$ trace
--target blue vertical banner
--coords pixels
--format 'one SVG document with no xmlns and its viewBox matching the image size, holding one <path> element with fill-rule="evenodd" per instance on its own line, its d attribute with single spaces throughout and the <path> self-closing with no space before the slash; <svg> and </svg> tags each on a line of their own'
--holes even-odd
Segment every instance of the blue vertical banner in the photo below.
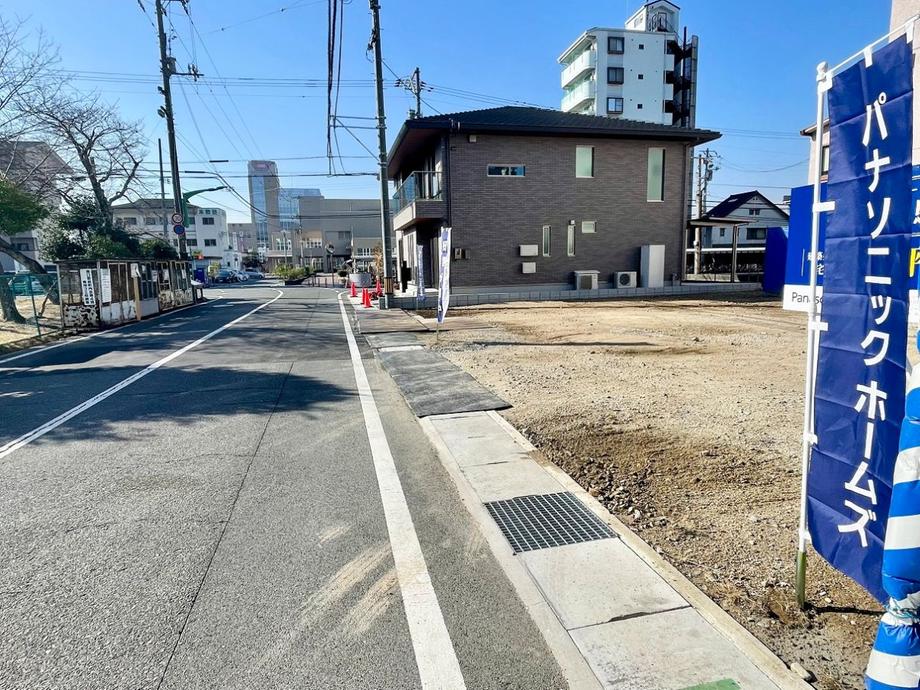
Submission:
<svg viewBox="0 0 920 690">
<path fill-rule="evenodd" d="M 835 206 L 828 214 L 824 251 L 824 278 L 815 393 L 815 436 L 808 476 L 808 528 L 815 551 L 882 601 L 887 599 L 881 581 L 882 553 L 901 423 L 904 416 L 910 251 L 913 214 L 911 198 L 912 92 L 911 47 L 902 37 L 836 75 L 828 94 L 831 151 L 826 199 Z"/>
<path fill-rule="evenodd" d="M 451 227 L 442 227 L 439 240 L 439 292 L 438 297 L 437 320 L 439 324 L 443 323 L 449 306 L 450 292 L 451 243 Z"/>
</svg>

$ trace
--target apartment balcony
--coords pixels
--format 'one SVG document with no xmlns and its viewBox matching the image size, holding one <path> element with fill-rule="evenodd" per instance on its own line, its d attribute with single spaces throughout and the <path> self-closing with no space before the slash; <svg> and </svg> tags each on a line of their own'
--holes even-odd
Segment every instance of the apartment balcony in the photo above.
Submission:
<svg viewBox="0 0 920 690">
<path fill-rule="evenodd" d="M 590 49 L 583 52 L 563 69 L 561 76 L 561 86 L 564 88 L 582 77 L 590 71 L 596 68 L 597 58 L 596 50 Z"/>
<path fill-rule="evenodd" d="M 393 227 L 394 231 L 406 229 L 420 221 L 429 220 L 440 220 L 444 218 L 445 210 L 443 195 L 442 174 L 436 171 L 413 171 L 405 179 L 397 188 L 392 199 Z"/>
<path fill-rule="evenodd" d="M 567 90 L 562 100 L 562 111 L 569 112 L 581 109 L 589 102 L 594 100 L 596 93 L 596 83 L 592 80 L 587 80 L 573 88 Z"/>
</svg>

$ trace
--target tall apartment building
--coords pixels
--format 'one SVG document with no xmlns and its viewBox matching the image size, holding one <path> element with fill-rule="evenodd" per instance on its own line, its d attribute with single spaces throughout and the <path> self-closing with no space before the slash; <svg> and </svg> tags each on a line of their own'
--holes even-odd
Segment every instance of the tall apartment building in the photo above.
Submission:
<svg viewBox="0 0 920 690">
<path fill-rule="evenodd" d="M 557 61 L 562 65 L 561 83 L 563 90 L 561 109 L 566 112 L 617 117 L 651 123 L 695 127 L 698 38 L 680 32 L 680 8 L 667 0 L 654 0 L 646 3 L 626 21 L 625 28 L 594 27 L 584 32 L 563 53 Z"/>
</svg>

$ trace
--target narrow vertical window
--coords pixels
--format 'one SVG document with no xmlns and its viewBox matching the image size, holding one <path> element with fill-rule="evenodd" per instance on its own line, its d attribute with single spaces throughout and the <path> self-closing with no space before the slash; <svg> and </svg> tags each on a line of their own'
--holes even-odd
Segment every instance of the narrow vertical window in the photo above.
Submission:
<svg viewBox="0 0 920 690">
<path fill-rule="evenodd" d="M 594 178 L 594 146 L 576 146 L 576 177 L 581 178 Z"/>
<path fill-rule="evenodd" d="M 647 201 L 656 202 L 664 200 L 664 182 L 665 152 L 664 148 L 656 147 L 650 147 L 648 153 Z"/>
<path fill-rule="evenodd" d="M 574 223 L 570 223 L 567 227 L 567 256 L 575 256 L 575 227 L 576 227 Z"/>
<path fill-rule="evenodd" d="M 544 225 L 542 229 L 542 256 L 550 256 L 551 250 L 551 225 Z"/>
</svg>

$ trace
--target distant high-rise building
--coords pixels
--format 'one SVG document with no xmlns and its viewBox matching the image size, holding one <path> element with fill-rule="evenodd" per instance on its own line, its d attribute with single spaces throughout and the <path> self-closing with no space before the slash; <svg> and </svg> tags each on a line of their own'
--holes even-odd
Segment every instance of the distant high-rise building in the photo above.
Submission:
<svg viewBox="0 0 920 690">
<path fill-rule="evenodd" d="M 300 198 L 321 197 L 321 190 L 313 188 L 281 188 L 279 191 L 279 199 L 278 203 L 281 229 L 286 230 L 295 230 L 300 228 L 302 224 L 300 217 Z"/>
<path fill-rule="evenodd" d="M 566 112 L 590 114 L 687 127 L 695 127 L 698 37 L 688 38 L 685 28 L 681 37 L 679 22 L 680 7 L 667 0 L 654 0 L 646 3 L 626 21 L 625 28 L 592 28 L 584 32 L 557 60 L 562 66 L 561 85 L 564 92 L 560 109 Z"/>
<path fill-rule="evenodd" d="M 277 166 L 274 161 L 254 160 L 248 162 L 248 174 L 252 224 L 255 232 L 256 247 L 265 249 L 271 246 L 272 238 L 283 230 L 289 231 L 298 229 L 301 225 L 299 217 L 299 202 L 302 197 L 316 197 L 321 195 L 320 189 L 290 188 L 283 188 L 280 183 Z"/>
<path fill-rule="evenodd" d="M 280 184 L 276 163 L 272 161 L 254 160 L 248 162 L 248 172 L 251 213 L 251 219 L 254 226 L 256 243 L 258 247 L 268 247 L 270 235 L 280 230 L 279 213 L 279 194 Z"/>
</svg>

